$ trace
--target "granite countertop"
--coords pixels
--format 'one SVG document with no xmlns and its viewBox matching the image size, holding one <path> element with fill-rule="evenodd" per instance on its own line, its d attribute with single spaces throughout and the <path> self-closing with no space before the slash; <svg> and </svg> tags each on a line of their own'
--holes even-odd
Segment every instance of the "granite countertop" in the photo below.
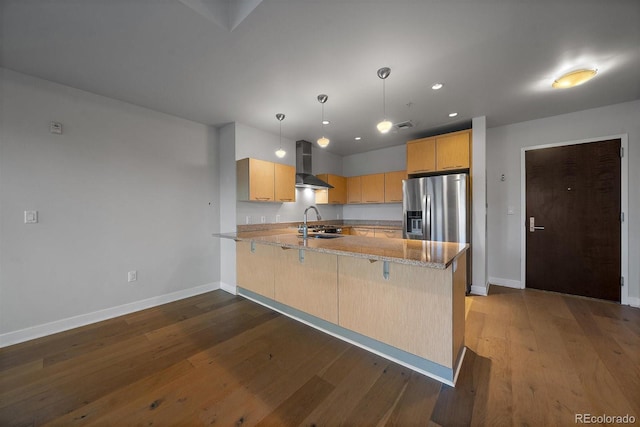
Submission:
<svg viewBox="0 0 640 427">
<path fill-rule="evenodd" d="M 456 243 L 399 239 L 386 239 L 346 235 L 331 239 L 322 239 L 311 237 L 305 239 L 292 232 L 270 230 L 266 232 L 256 231 L 214 234 L 214 237 L 228 238 L 240 241 L 254 241 L 258 243 L 296 249 L 305 249 L 325 253 L 350 256 L 374 260 L 389 261 L 399 263 L 439 269 L 445 269 L 470 246 L 464 243 Z"/>
</svg>

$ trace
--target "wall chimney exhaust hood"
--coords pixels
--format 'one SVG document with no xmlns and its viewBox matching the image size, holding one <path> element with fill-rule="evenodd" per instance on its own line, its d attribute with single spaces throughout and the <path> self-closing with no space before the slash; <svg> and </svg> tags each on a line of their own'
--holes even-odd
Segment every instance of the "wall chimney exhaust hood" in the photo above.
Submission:
<svg viewBox="0 0 640 427">
<path fill-rule="evenodd" d="M 312 174 L 312 145 L 309 141 L 299 140 L 296 143 L 296 182 L 295 186 L 298 188 L 325 189 L 334 188 L 334 187 L 318 178 Z"/>
</svg>

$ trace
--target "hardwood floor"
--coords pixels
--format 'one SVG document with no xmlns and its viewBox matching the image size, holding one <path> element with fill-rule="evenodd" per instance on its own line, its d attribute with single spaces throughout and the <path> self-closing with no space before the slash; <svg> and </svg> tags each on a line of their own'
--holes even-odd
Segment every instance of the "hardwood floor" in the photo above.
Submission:
<svg viewBox="0 0 640 427">
<path fill-rule="evenodd" d="M 455 389 L 327 335 L 242 298 L 217 291 L 55 335 L 0 349 L 0 426 L 49 425 L 76 426 L 93 425 L 259 425 L 270 426 L 481 425 L 574 425 L 576 414 L 633 416 L 640 423 L 640 310 L 611 303 L 532 290 L 523 291 L 492 287 L 489 297 L 468 297 L 466 341 L 468 351 Z"/>
</svg>

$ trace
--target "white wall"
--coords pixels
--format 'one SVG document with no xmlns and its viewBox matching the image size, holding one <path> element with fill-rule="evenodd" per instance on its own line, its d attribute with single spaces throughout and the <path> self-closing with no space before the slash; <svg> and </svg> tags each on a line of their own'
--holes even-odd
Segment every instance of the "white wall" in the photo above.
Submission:
<svg viewBox="0 0 640 427">
<path fill-rule="evenodd" d="M 216 131 L 206 126 L 0 68 L 0 337 L 22 330 L 169 294 L 215 286 L 219 278 L 219 252 L 217 240 L 210 237 L 218 228 L 218 180 L 215 166 L 217 153 Z M 38 224 L 23 224 L 24 210 L 38 210 Z M 51 120 L 62 122 L 64 134 L 58 136 L 48 132 Z M 126 283 L 129 270 L 138 270 L 138 282 Z"/>
<path fill-rule="evenodd" d="M 237 202 L 236 213 L 238 224 L 248 224 L 261 223 L 263 215 L 266 223 L 302 221 L 304 209 L 315 202 L 315 193 L 308 189 L 296 189 L 296 201 L 285 203 Z M 281 160 L 274 155 L 280 144 L 279 135 L 259 130 L 236 122 L 235 142 L 236 160 L 250 157 L 295 166 L 295 141 L 289 140 L 283 137 L 282 147 L 288 153 Z M 325 173 L 342 174 L 342 158 L 317 147 L 312 146 L 312 170 L 314 174 Z M 323 219 L 342 219 L 342 206 L 322 205 L 318 207 Z M 313 212 L 309 218 L 315 220 Z"/>
<path fill-rule="evenodd" d="M 488 247 L 490 280 L 519 286 L 521 279 L 520 263 L 521 241 L 521 220 L 520 203 L 521 197 L 520 164 L 521 148 L 526 147 L 554 143 L 560 143 L 623 134 L 628 134 L 629 194 L 629 207 L 626 217 L 629 223 L 629 277 L 625 279 L 629 287 L 630 302 L 636 305 L 640 303 L 640 247 L 640 193 L 634 184 L 640 181 L 640 101 L 635 101 L 505 126 L 487 129 L 487 167 L 488 219 L 489 241 Z M 508 208 L 514 208 L 514 215 L 507 215 Z M 505 181 L 500 180 L 501 174 L 505 174 Z"/>
<path fill-rule="evenodd" d="M 231 123 L 222 127 L 218 130 L 219 144 L 219 165 L 218 169 L 220 173 L 220 198 L 219 202 L 220 218 L 220 232 L 236 232 L 236 174 L 235 151 L 236 127 L 236 123 Z M 220 249 L 220 287 L 232 293 L 235 293 L 236 276 L 236 264 L 235 241 L 228 239 L 219 239 Z"/>
</svg>

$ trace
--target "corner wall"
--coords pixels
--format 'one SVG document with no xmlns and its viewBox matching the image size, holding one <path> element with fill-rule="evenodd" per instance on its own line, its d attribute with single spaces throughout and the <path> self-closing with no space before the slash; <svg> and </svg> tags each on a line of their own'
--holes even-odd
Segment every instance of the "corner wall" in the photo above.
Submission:
<svg viewBox="0 0 640 427">
<path fill-rule="evenodd" d="M 0 346 L 9 344 L 109 316 L 216 288 L 219 280 L 219 244 L 211 236 L 219 227 L 218 208 L 217 133 L 210 127 L 0 68 Z M 24 210 L 38 210 L 38 224 L 23 224 Z M 63 135 L 49 133 L 50 120 L 63 123 Z M 137 281 L 128 284 L 126 272 L 137 269 Z"/>
</svg>

